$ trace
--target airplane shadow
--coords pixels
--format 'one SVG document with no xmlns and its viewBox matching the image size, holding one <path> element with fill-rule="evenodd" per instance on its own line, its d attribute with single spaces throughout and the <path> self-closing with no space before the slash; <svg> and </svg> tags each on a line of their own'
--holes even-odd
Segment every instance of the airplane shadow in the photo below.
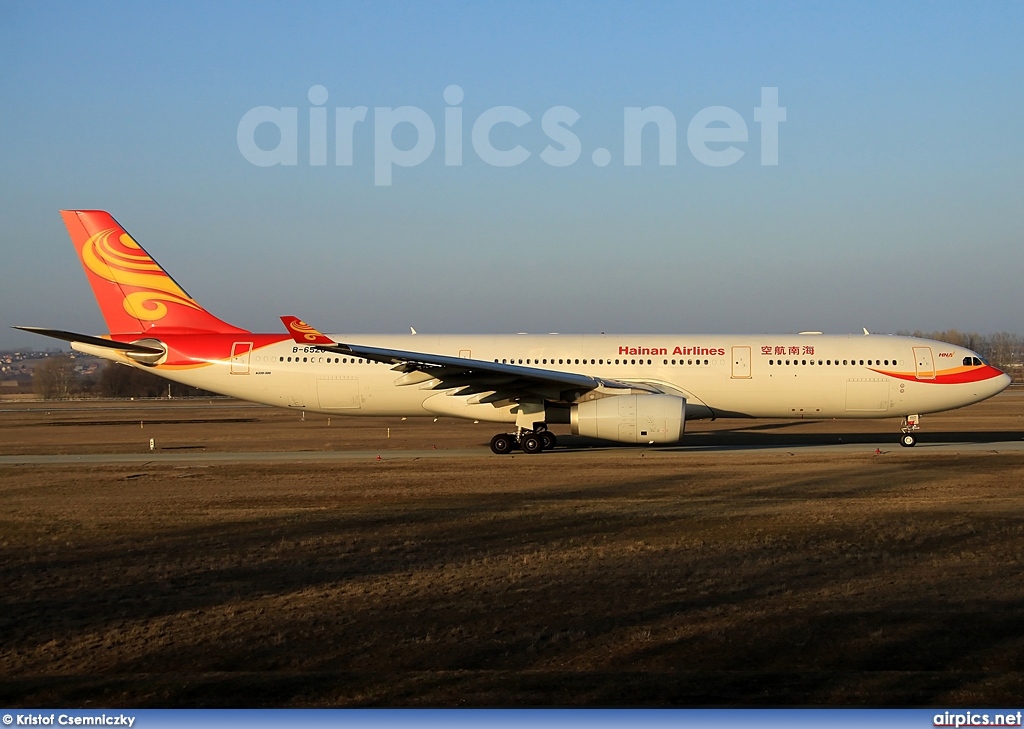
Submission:
<svg viewBox="0 0 1024 729">
<path fill-rule="evenodd" d="M 558 435 L 558 451 L 581 451 L 599 449 L 656 449 L 662 451 L 689 451 L 713 448 L 746 449 L 759 449 L 856 444 L 895 446 L 900 433 L 856 432 L 833 433 L 765 432 L 769 430 L 787 427 L 792 423 L 754 426 L 748 429 L 734 429 L 686 434 L 679 443 L 653 445 L 645 444 L 626 444 L 573 435 Z M 1007 431 L 927 431 L 918 434 L 918 446 L 934 443 L 988 443 L 1019 442 L 1024 440 L 1024 430 Z"/>
</svg>

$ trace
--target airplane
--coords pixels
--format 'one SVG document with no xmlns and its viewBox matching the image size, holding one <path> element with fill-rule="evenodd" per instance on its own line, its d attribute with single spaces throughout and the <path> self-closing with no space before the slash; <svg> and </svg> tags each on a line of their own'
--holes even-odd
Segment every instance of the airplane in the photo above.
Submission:
<svg viewBox="0 0 1024 729">
<path fill-rule="evenodd" d="M 281 317 L 287 333 L 254 333 L 219 320 L 188 295 L 109 213 L 96 210 L 64 210 L 61 214 L 110 333 L 96 336 L 39 327 L 14 327 L 69 342 L 75 350 L 155 373 L 167 379 L 247 401 L 332 415 L 367 416 L 440 416 L 506 424 L 509 428 L 490 439 L 493 453 L 540 453 L 558 444 L 548 425 L 569 424 L 571 433 L 619 443 L 663 444 L 681 441 L 687 420 L 726 418 L 902 418 L 900 444 L 915 446 L 922 415 L 963 407 L 996 395 L 1009 385 L 1011 377 L 984 362 L 977 353 L 953 344 L 910 337 L 872 334 L 833 336 L 815 332 L 767 335 L 422 335 L 326 335 L 294 316 Z"/>
</svg>

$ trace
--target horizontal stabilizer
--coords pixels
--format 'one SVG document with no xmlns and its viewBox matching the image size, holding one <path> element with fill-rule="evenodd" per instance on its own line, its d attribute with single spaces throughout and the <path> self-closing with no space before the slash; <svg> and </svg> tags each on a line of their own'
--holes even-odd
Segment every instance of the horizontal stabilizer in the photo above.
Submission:
<svg viewBox="0 0 1024 729">
<path fill-rule="evenodd" d="M 16 326 L 12 328 L 75 343 L 80 343 L 115 350 L 134 353 L 159 355 L 164 353 L 164 349 L 139 344 L 125 343 L 118 342 L 103 338 L 75 333 L 66 331 L 35 327 Z"/>
</svg>

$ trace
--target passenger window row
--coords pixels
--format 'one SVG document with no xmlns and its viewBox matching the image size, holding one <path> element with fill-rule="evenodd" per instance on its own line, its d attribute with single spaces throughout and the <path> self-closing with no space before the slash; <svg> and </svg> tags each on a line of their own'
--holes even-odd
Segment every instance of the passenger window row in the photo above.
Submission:
<svg viewBox="0 0 1024 729">
<path fill-rule="evenodd" d="M 562 358 L 558 359 L 512 358 L 500 359 L 501 364 L 550 365 L 581 365 L 652 365 L 652 359 L 576 359 Z M 784 359 L 769 359 L 768 366 L 840 366 L 882 366 L 898 366 L 900 362 L 894 359 L 842 360 Z M 663 365 L 681 366 L 710 365 L 709 359 L 691 359 L 663 359 Z M 356 358 L 326 357 L 326 363 L 345 364 L 383 364 L 378 362 Z M 280 356 L 279 362 L 325 363 L 325 357 L 288 357 Z M 981 366 L 985 364 L 982 360 L 976 357 L 963 357 L 963 366 Z M 500 363 L 497 357 L 493 362 Z"/>
<path fill-rule="evenodd" d="M 382 363 L 362 359 L 352 358 L 348 358 L 326 357 L 326 363 L 355 364 L 380 364 Z M 302 357 L 301 360 L 298 356 L 294 357 L 282 357 L 278 357 L 280 362 L 293 362 L 325 363 L 325 358 L 321 357 Z"/>
<path fill-rule="evenodd" d="M 563 358 L 559 359 L 513 358 L 506 358 L 500 359 L 495 358 L 493 362 L 502 364 L 539 365 L 581 365 L 653 365 L 653 359 L 627 359 L 623 358 L 613 359 L 571 359 Z M 709 360 L 691 359 L 686 361 L 679 359 L 678 365 L 709 365 Z M 677 360 L 673 358 L 670 365 L 677 365 Z M 662 364 L 669 365 L 670 361 L 666 358 Z"/>
<path fill-rule="evenodd" d="M 865 365 L 870 366 L 891 365 L 895 366 L 900 363 L 896 360 L 881 360 L 877 359 L 859 360 L 830 360 L 815 360 L 799 359 L 774 360 L 770 359 L 768 363 L 770 366 L 787 365 L 805 365 L 836 366 L 840 365 L 847 366 Z"/>
</svg>

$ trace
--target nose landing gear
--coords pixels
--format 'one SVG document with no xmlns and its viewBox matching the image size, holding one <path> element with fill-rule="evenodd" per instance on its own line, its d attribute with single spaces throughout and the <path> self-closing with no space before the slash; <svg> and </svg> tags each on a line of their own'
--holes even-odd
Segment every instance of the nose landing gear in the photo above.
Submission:
<svg viewBox="0 0 1024 729">
<path fill-rule="evenodd" d="M 903 421 L 901 429 L 902 433 L 900 440 L 900 444 L 904 447 L 912 447 L 916 444 L 917 439 L 914 433 L 920 429 L 920 416 L 915 414 L 906 416 Z"/>
</svg>

